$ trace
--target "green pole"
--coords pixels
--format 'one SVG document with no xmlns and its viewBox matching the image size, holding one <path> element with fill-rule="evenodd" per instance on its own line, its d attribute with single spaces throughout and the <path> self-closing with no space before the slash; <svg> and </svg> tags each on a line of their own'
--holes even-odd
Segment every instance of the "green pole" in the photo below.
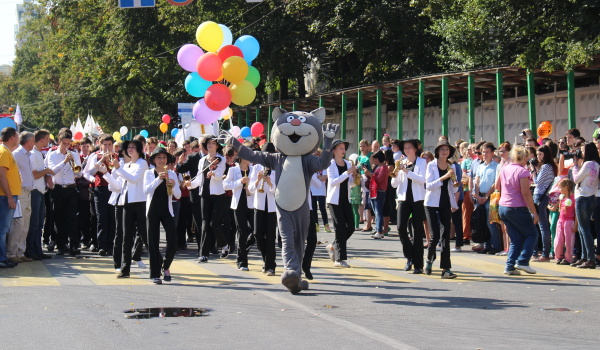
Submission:
<svg viewBox="0 0 600 350">
<path fill-rule="evenodd" d="M 297 103 L 294 101 L 292 104 L 292 111 L 296 111 L 297 109 Z"/>
<path fill-rule="evenodd" d="M 321 96 L 319 99 L 319 107 L 324 107 L 324 98 Z"/>
<path fill-rule="evenodd" d="M 379 88 L 376 91 L 376 138 L 377 140 L 381 140 L 383 136 L 382 127 L 382 90 L 383 89 Z"/>
<path fill-rule="evenodd" d="M 569 129 L 576 128 L 576 107 L 575 92 L 575 88 L 574 71 L 570 70 L 567 75 L 568 97 L 568 125 Z"/>
<path fill-rule="evenodd" d="M 442 94 L 441 116 L 442 118 L 442 135 L 448 136 L 449 132 L 448 108 L 448 77 L 443 77 L 441 82 L 442 82 L 441 90 Z"/>
<path fill-rule="evenodd" d="M 250 115 L 250 109 L 246 109 L 246 119 L 245 124 L 246 126 L 249 125 Z"/>
<path fill-rule="evenodd" d="M 503 91 L 503 75 L 501 71 L 497 69 L 496 76 L 496 84 L 497 106 L 497 113 L 498 133 L 498 137 L 497 144 L 500 144 L 505 141 L 504 132 L 504 114 Z"/>
<path fill-rule="evenodd" d="M 256 122 L 260 122 L 260 112 L 259 107 L 256 107 L 255 114 L 256 112 Z"/>
<path fill-rule="evenodd" d="M 359 90 L 357 94 L 357 109 L 356 113 L 357 123 L 357 144 L 359 144 L 362 139 L 362 128 L 363 104 L 363 94 L 364 94 L 362 90 Z"/>
<path fill-rule="evenodd" d="M 238 120 L 237 121 L 238 125 L 241 125 L 242 123 L 242 111 L 240 110 L 238 110 L 237 116 Z"/>
<path fill-rule="evenodd" d="M 475 140 L 475 95 L 474 76 L 469 74 L 468 79 L 468 115 L 469 137 L 469 142 L 474 144 Z"/>
<path fill-rule="evenodd" d="M 403 137 L 403 89 L 402 85 L 398 85 L 397 88 L 397 139 L 402 141 Z"/>
<path fill-rule="evenodd" d="M 267 141 L 270 142 L 270 134 L 272 126 L 272 121 L 273 107 L 271 104 L 268 109 L 268 113 L 267 130 Z"/>
<path fill-rule="evenodd" d="M 419 112 L 418 119 L 418 133 L 419 139 L 422 143 L 423 145 L 425 144 L 424 139 L 424 130 L 425 108 L 425 83 L 423 79 L 419 80 L 419 107 L 418 114 Z"/>
<path fill-rule="evenodd" d="M 534 72 L 528 68 L 527 73 L 527 77 L 528 99 L 529 123 L 530 130 L 535 130 L 536 122 L 536 110 L 535 89 Z"/>
<path fill-rule="evenodd" d="M 346 94 L 342 94 L 342 98 L 341 103 L 342 103 L 341 108 L 341 139 L 345 141 L 346 135 L 346 130 L 347 110 L 347 96 Z"/>
</svg>

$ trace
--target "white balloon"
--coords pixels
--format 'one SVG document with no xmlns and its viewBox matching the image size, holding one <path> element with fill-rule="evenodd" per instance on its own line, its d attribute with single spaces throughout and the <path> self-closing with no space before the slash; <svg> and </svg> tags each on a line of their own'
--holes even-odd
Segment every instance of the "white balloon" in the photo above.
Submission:
<svg viewBox="0 0 600 350">
<path fill-rule="evenodd" d="M 120 134 L 123 136 L 127 134 L 128 132 L 128 128 L 126 126 L 122 126 L 120 129 Z"/>
<path fill-rule="evenodd" d="M 219 24 L 219 26 L 222 30 L 223 34 L 223 41 L 219 49 L 227 45 L 231 45 L 233 41 L 232 33 L 228 27 L 222 24 Z"/>
<path fill-rule="evenodd" d="M 240 136 L 241 130 L 239 127 L 240 126 L 234 126 L 231 130 L 232 135 L 237 138 L 238 137 Z"/>
</svg>

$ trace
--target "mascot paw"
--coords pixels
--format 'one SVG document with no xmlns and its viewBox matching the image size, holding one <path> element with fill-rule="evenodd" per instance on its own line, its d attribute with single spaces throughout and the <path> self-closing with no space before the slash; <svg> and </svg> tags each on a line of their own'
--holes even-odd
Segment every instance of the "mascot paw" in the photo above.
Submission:
<svg viewBox="0 0 600 350">
<path fill-rule="evenodd" d="M 308 281 L 304 280 L 301 280 L 301 289 L 303 290 L 307 290 L 309 289 L 309 285 Z"/>
<path fill-rule="evenodd" d="M 332 139 L 337 133 L 339 129 L 339 124 L 334 124 L 328 123 L 327 125 L 323 125 L 323 133 L 325 137 L 330 138 Z"/>
<path fill-rule="evenodd" d="M 232 136 L 228 136 L 225 140 L 225 144 L 231 146 L 235 143 L 234 142 L 235 138 Z"/>
<path fill-rule="evenodd" d="M 297 272 L 292 270 L 288 270 L 284 271 L 281 277 L 282 284 L 293 294 L 295 294 L 299 293 L 302 289 L 301 283 L 301 279 Z"/>
</svg>

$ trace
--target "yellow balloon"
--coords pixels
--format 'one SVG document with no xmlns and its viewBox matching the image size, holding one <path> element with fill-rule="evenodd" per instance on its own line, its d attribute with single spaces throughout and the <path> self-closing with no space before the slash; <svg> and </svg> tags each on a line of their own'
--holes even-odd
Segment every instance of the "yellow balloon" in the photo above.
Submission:
<svg viewBox="0 0 600 350">
<path fill-rule="evenodd" d="M 217 23 L 210 21 L 206 21 L 201 24 L 197 29 L 196 34 L 196 38 L 199 44 L 205 51 L 212 52 L 216 52 L 220 47 L 223 41 L 223 31 Z"/>
<path fill-rule="evenodd" d="M 249 82 L 245 80 L 241 80 L 238 84 L 232 84 L 229 88 L 231 92 L 232 96 L 232 102 L 240 106 L 244 106 L 249 104 L 253 102 L 256 96 L 256 91 L 254 86 Z"/>
<path fill-rule="evenodd" d="M 165 123 L 161 123 L 160 126 L 160 130 L 162 133 L 166 133 L 168 130 L 168 125 Z"/>
<path fill-rule="evenodd" d="M 120 132 L 116 131 L 115 131 L 112 136 L 113 136 L 113 139 L 117 140 L 121 138 L 121 136 Z"/>
<path fill-rule="evenodd" d="M 223 66 L 223 77 L 228 81 L 234 84 L 238 83 L 245 79 L 248 74 L 249 69 L 246 61 L 242 57 L 236 56 L 231 56 L 224 61 Z"/>
<path fill-rule="evenodd" d="M 228 112 L 227 115 L 229 118 L 232 117 L 233 113 L 233 110 L 230 108 L 228 108 Z"/>
<path fill-rule="evenodd" d="M 228 120 L 232 117 L 231 116 L 227 114 L 223 116 L 223 120 Z"/>
</svg>

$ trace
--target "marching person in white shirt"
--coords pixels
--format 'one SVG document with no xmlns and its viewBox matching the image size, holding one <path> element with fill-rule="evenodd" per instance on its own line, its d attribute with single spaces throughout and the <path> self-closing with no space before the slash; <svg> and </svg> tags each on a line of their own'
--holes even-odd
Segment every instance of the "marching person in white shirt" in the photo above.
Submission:
<svg viewBox="0 0 600 350">
<path fill-rule="evenodd" d="M 425 272 L 429 276 L 432 272 L 432 268 L 433 262 L 436 258 L 436 247 L 441 238 L 442 249 L 441 254 L 440 267 L 442 270 L 441 278 L 446 279 L 450 279 L 458 277 L 451 271 L 450 250 L 450 235 L 451 213 L 458 209 L 456 197 L 458 190 L 455 174 L 452 165 L 448 160 L 454 155 L 455 148 L 449 144 L 447 140 L 441 140 L 435 148 L 435 159 L 427 164 L 426 179 L 425 207 L 428 224 L 431 230 L 432 239 L 429 244 Z"/>
<path fill-rule="evenodd" d="M 46 182 L 45 177 L 54 175 L 50 169 L 45 167 L 44 160 L 41 150 L 48 146 L 50 132 L 46 130 L 37 130 L 34 134 L 35 145 L 31 153 L 30 159 L 34 181 L 34 187 L 31 193 L 31 215 L 27 240 L 26 256 L 35 260 L 46 259 L 52 258 L 52 256 L 44 254 L 42 250 L 42 231 L 44 223 L 45 211 L 45 200 L 44 195 L 46 191 Z"/>
<path fill-rule="evenodd" d="M 121 271 L 116 278 L 125 278 L 130 277 L 130 271 L 132 259 L 132 249 L 134 241 L 134 236 L 137 228 L 137 233 L 147 247 L 146 203 L 146 195 L 144 192 L 144 174 L 148 168 L 148 164 L 144 157 L 143 148 L 141 141 L 134 140 L 132 141 L 124 141 L 123 146 L 124 152 L 127 152 L 131 160 L 122 166 L 118 159 L 113 159 L 112 165 L 114 169 L 113 173 L 123 178 L 126 182 L 123 194 L 125 198 L 124 211 L 124 235 L 123 240 L 122 263 Z M 132 260 L 141 262 L 141 247 L 136 252 L 139 256 L 134 256 Z"/>
<path fill-rule="evenodd" d="M 250 177 L 249 190 L 254 193 L 254 231 L 258 247 L 261 253 L 263 261 L 263 272 L 270 276 L 275 276 L 276 261 L 276 253 L 275 244 L 277 227 L 277 223 L 275 199 L 275 181 L 276 175 L 274 170 L 266 168 L 259 164 L 255 164 L 253 168 Z M 266 143 L 261 150 L 263 152 L 276 153 L 275 146 L 271 143 Z"/>
<path fill-rule="evenodd" d="M 335 267 L 351 267 L 347 262 L 347 241 L 351 236 L 355 229 L 354 218 L 350 201 L 350 190 L 354 185 L 354 176 L 357 176 L 357 168 L 344 158 L 349 142 L 337 139 L 333 140 L 331 148 L 334 156 L 327 170 L 328 181 L 327 186 L 327 195 L 326 200 L 330 208 L 335 228 L 335 240 L 325 248 L 333 262 Z"/>
<path fill-rule="evenodd" d="M 228 243 L 222 225 L 223 221 L 223 217 L 227 212 L 225 196 L 225 191 L 223 187 L 223 177 L 226 167 L 225 159 L 222 155 L 223 146 L 218 143 L 214 135 L 205 135 L 202 146 L 208 153 L 199 160 L 198 167 L 198 175 L 191 181 L 186 181 L 185 185 L 191 189 L 200 188 L 199 193 L 201 197 L 202 217 L 202 236 L 199 243 L 201 256 L 198 262 L 207 262 L 210 251 L 210 238 L 214 235 L 218 247 L 222 248 L 222 255 L 227 255 L 229 250 Z"/>
<path fill-rule="evenodd" d="M 173 198 L 180 198 L 181 194 L 177 174 L 171 170 L 167 170 L 167 164 L 175 164 L 175 157 L 169 153 L 163 147 L 156 147 L 148 162 L 154 165 L 154 169 L 147 170 L 144 176 L 144 190 L 147 196 L 146 209 L 148 224 L 148 247 L 150 258 L 150 279 L 155 284 L 161 284 L 161 272 L 164 272 L 164 282 L 171 282 L 170 266 L 177 250 L 177 230 L 174 219 L 173 202 Z M 165 231 L 165 235 L 167 243 L 166 252 L 164 260 L 159 248 L 160 238 L 160 227 L 161 223 Z"/>
<path fill-rule="evenodd" d="M 77 216 L 79 194 L 75 182 L 75 177 L 79 177 L 82 175 L 80 158 L 78 154 L 69 150 L 72 139 L 72 134 L 68 131 L 64 131 L 58 135 L 59 148 L 53 151 L 48 154 L 48 166 L 55 174 L 53 177 L 54 185 L 53 194 L 55 219 L 57 228 L 57 241 L 58 249 L 56 255 L 64 255 L 68 247 L 70 256 L 75 256 L 80 253 L 78 248 L 80 241 Z"/>
<path fill-rule="evenodd" d="M 249 161 L 237 158 L 238 166 L 229 168 L 227 176 L 223 182 L 223 186 L 225 190 L 231 190 L 233 194 L 230 208 L 234 210 L 238 238 L 237 259 L 237 266 L 240 271 L 248 271 L 248 260 L 247 256 L 248 252 L 247 242 L 249 235 L 252 231 L 254 211 L 254 193 L 250 192 L 249 188 L 250 176 L 253 167 Z"/>
<path fill-rule="evenodd" d="M 425 235 L 423 223 L 425 219 L 425 212 L 424 205 L 426 170 L 427 164 L 425 159 L 421 158 L 420 142 L 416 139 L 408 140 L 399 141 L 399 148 L 407 158 L 395 166 L 396 176 L 392 176 L 391 185 L 396 188 L 398 208 L 397 219 L 399 236 L 402 246 L 404 256 L 407 260 L 404 271 L 410 271 L 414 265 L 414 274 L 423 274 L 423 259 L 424 251 L 422 242 Z M 413 240 L 410 239 L 408 230 L 409 220 L 412 214 L 412 224 Z"/>
</svg>

